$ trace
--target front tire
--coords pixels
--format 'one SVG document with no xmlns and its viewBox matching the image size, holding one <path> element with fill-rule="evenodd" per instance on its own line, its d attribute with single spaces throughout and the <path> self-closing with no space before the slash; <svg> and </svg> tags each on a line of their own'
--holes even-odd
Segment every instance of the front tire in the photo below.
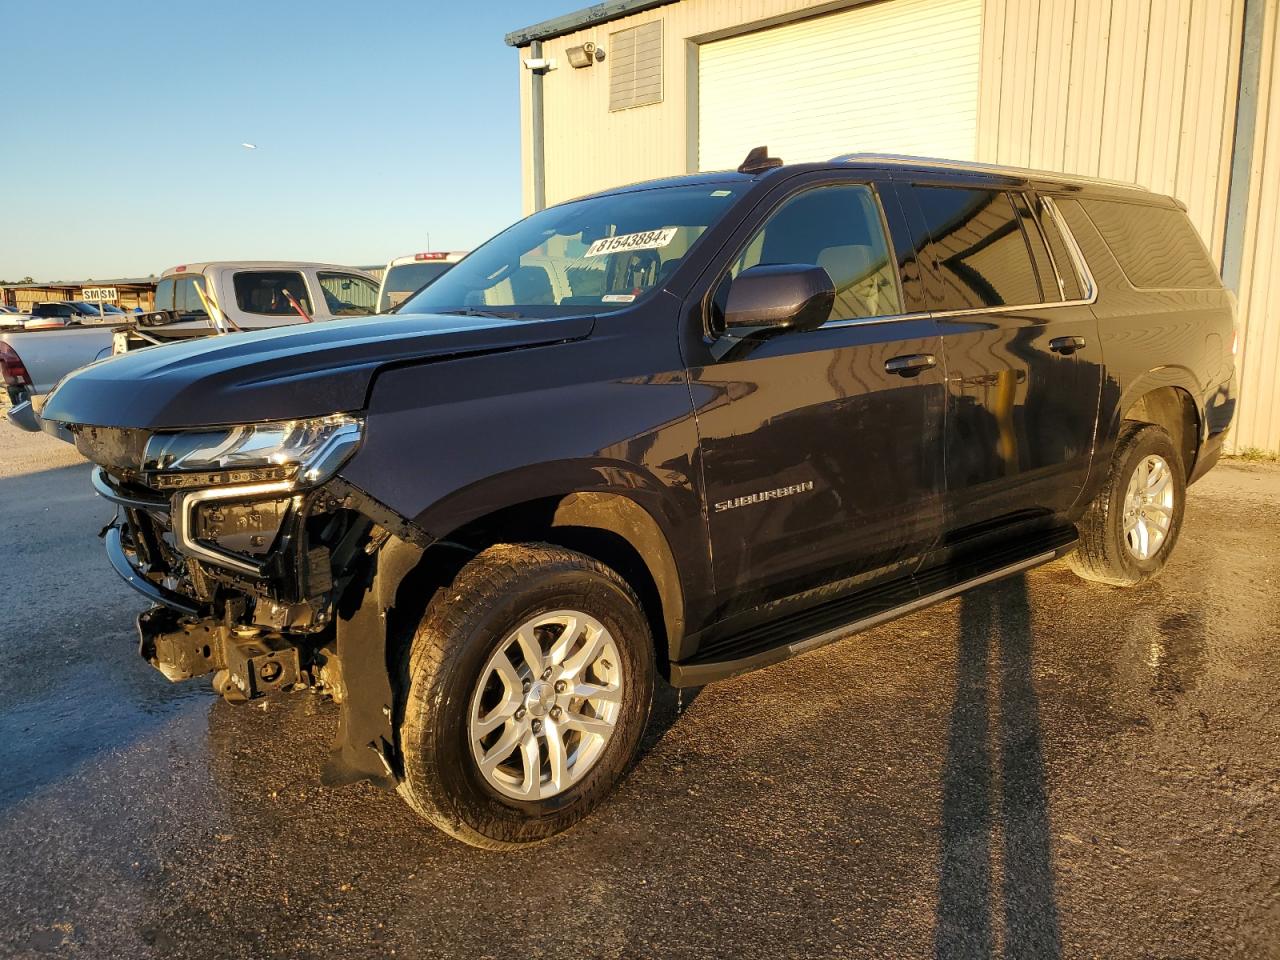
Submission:
<svg viewBox="0 0 1280 960">
<path fill-rule="evenodd" d="M 1169 434 L 1159 425 L 1125 422 L 1117 442 L 1106 483 L 1079 523 L 1080 543 L 1068 562 L 1081 578 L 1117 586 L 1133 586 L 1153 578 L 1163 569 L 1180 533 L 1185 505 L 1186 473 L 1182 460 Z"/>
<path fill-rule="evenodd" d="M 651 708 L 654 679 L 653 645 L 648 622 L 633 591 L 612 569 L 580 553 L 547 544 L 501 544 L 481 552 L 432 598 L 408 652 L 406 693 L 400 736 L 405 771 L 398 791 L 416 812 L 454 837 L 481 848 L 499 849 L 543 841 L 565 830 L 586 816 L 611 790 L 633 760 Z"/>
</svg>

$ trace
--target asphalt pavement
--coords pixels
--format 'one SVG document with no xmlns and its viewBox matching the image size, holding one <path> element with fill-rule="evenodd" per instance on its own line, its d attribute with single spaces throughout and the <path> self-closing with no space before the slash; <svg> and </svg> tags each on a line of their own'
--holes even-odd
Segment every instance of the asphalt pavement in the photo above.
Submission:
<svg viewBox="0 0 1280 960">
<path fill-rule="evenodd" d="M 664 690 L 639 763 L 607 804 L 566 837 L 524 853 L 483 853 L 422 825 L 396 797 L 363 785 L 322 789 L 317 775 L 337 718 L 332 706 L 305 694 L 231 707 L 200 681 L 171 685 L 136 656 L 132 619 L 145 603 L 113 576 L 95 536 L 112 511 L 89 491 L 88 468 L 71 447 L 0 424 L 0 523 L 5 551 L 0 624 L 0 956 L 121 958 L 410 957 L 1280 957 L 1280 465 L 1224 463 L 1191 490 L 1182 541 L 1162 578 L 1132 591 L 1087 584 L 1056 563 L 785 663 L 683 696 Z"/>
</svg>

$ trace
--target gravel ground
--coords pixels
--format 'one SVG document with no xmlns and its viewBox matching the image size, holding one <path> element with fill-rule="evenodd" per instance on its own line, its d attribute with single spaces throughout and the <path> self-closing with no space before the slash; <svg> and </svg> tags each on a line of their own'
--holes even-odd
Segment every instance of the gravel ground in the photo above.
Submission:
<svg viewBox="0 0 1280 960">
<path fill-rule="evenodd" d="M 172 686 L 135 656 L 132 621 L 143 602 L 115 579 L 94 536 L 111 512 L 89 492 L 87 468 L 70 447 L 0 425 L 0 525 L 8 548 L 0 636 L 0 955 L 8 957 L 744 957 L 1280 957 L 1280 670 L 1276 658 L 1280 568 L 1280 466 L 1224 463 L 1191 491 L 1183 539 L 1163 578 L 1129 592 L 1086 584 L 1057 563 L 755 674 L 707 687 L 695 697 L 664 694 L 637 768 L 598 814 L 564 838 L 526 853 L 476 852 L 418 823 L 397 798 L 360 785 L 328 791 L 316 779 L 336 719 L 333 707 L 301 695 L 232 708 L 198 682 Z"/>
</svg>

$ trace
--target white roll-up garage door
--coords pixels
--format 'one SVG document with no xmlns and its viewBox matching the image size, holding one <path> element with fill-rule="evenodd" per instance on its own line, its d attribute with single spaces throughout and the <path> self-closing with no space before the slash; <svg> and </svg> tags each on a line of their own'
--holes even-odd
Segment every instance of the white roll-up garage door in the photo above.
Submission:
<svg viewBox="0 0 1280 960">
<path fill-rule="evenodd" d="M 969 159 L 975 158 L 982 0 L 882 0 L 846 10 L 708 43 L 699 46 L 698 101 L 699 167 L 704 170 L 735 168 L 753 146 L 765 144 L 786 162 L 825 160 L 842 153 L 867 151 Z"/>
</svg>

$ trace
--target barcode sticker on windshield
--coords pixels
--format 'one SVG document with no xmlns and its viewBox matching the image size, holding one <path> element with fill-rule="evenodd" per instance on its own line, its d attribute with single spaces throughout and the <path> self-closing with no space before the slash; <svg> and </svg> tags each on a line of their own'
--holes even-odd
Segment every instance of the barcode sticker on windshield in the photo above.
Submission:
<svg viewBox="0 0 1280 960">
<path fill-rule="evenodd" d="M 676 235 L 678 228 L 664 228 L 659 230 L 654 230 L 603 238 L 594 242 L 583 256 L 592 257 L 627 251 L 662 248 L 670 244 Z"/>
</svg>

